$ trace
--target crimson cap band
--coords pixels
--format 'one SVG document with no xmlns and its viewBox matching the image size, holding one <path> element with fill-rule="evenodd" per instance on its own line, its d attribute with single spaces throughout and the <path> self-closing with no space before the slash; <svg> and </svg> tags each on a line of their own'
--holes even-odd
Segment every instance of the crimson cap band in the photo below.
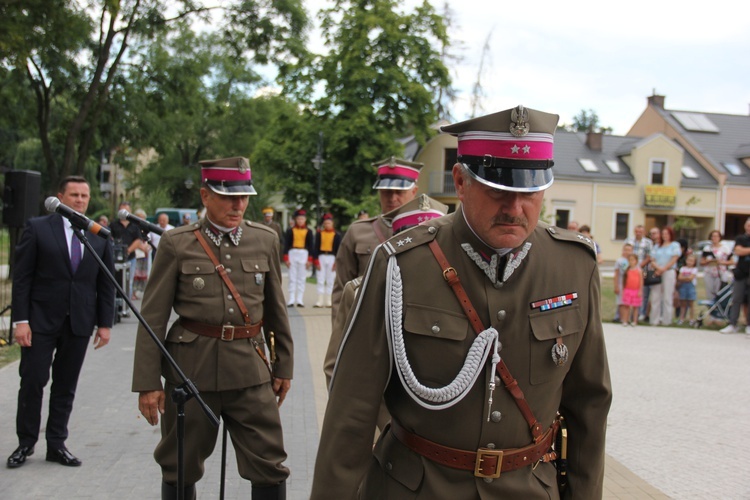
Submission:
<svg viewBox="0 0 750 500">
<path fill-rule="evenodd" d="M 432 219 L 445 215 L 448 211 L 448 206 L 441 203 L 423 194 L 419 196 L 390 213 L 388 215 L 392 215 L 392 227 L 394 235 L 402 231 Z"/>
<path fill-rule="evenodd" d="M 201 182 L 217 194 L 237 196 L 246 195 L 256 195 L 257 193 L 252 185 L 251 178 L 251 171 L 248 159 L 243 157 L 233 157 L 221 159 L 199 161 L 201 168 Z"/>
<path fill-rule="evenodd" d="M 423 166 L 423 163 L 417 163 L 393 157 L 379 162 L 373 163 L 372 166 L 377 168 L 378 177 L 373 187 L 375 189 L 409 190 L 416 184 L 420 170 Z"/>
<path fill-rule="evenodd" d="M 497 189 L 520 192 L 534 192 L 547 189 L 553 182 L 553 136 L 560 116 L 535 110 L 521 106 L 447 126 L 441 127 L 441 131 L 456 136 L 458 140 L 457 161 L 465 166 L 471 175 L 480 182 Z"/>
</svg>

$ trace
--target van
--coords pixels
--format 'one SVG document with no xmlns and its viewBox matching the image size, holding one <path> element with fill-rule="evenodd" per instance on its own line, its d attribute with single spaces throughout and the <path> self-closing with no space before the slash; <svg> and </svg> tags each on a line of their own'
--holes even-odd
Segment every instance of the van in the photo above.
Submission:
<svg viewBox="0 0 750 500">
<path fill-rule="evenodd" d="M 199 218 L 196 209 L 186 208 L 158 208 L 153 216 L 148 218 L 149 221 L 156 223 L 158 216 L 162 213 L 167 213 L 169 220 L 169 224 L 175 227 L 183 226 L 182 225 L 183 216 L 187 214 L 190 218 L 191 223 L 197 222 Z"/>
</svg>

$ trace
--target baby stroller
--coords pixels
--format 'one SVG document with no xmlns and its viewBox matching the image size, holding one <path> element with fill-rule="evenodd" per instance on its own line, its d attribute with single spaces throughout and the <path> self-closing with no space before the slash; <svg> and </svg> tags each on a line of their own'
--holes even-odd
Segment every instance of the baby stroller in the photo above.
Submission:
<svg viewBox="0 0 750 500">
<path fill-rule="evenodd" d="M 710 320 L 720 320 L 725 322 L 729 322 L 729 313 L 732 301 L 732 292 L 733 284 L 729 283 L 719 290 L 713 300 L 701 300 L 697 302 L 699 306 L 708 307 L 704 311 L 700 313 L 695 322 L 695 327 L 700 327 L 707 318 Z"/>
</svg>

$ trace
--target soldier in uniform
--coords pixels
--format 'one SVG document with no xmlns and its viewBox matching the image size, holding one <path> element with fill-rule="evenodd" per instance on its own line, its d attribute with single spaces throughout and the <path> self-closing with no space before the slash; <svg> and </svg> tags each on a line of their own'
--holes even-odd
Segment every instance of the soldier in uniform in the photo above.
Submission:
<svg viewBox="0 0 750 500">
<path fill-rule="evenodd" d="M 318 308 L 323 307 L 332 307 L 331 296 L 336 274 L 335 265 L 335 258 L 339 248 L 342 236 L 335 228 L 332 214 L 327 213 L 322 216 L 322 227 L 317 232 L 315 237 L 314 252 L 314 265 L 317 272 L 317 285 L 318 299 L 314 307 Z"/>
<path fill-rule="evenodd" d="M 553 136 L 559 116 L 520 107 L 444 127 L 443 131 L 458 136 L 458 156 L 452 172 L 461 206 L 455 213 L 426 222 L 387 241 L 374 252 L 348 320 L 332 379 L 315 470 L 312 499 L 559 498 L 593 499 L 602 497 L 606 420 L 611 400 L 611 387 L 600 314 L 600 280 L 591 242 L 574 233 L 539 222 L 544 190 L 553 183 Z M 371 435 L 383 397 L 392 417 L 391 423 L 372 448 Z M 559 489 L 555 463 L 566 451 L 566 490 Z M 564 445 L 552 446 L 557 437 L 567 436 Z"/>
<path fill-rule="evenodd" d="M 281 245 L 283 245 L 283 241 L 284 233 L 282 228 L 280 224 L 274 220 L 274 209 L 270 207 L 266 207 L 262 209 L 263 219 L 262 223 L 268 227 L 274 230 L 278 235 L 279 240 Z"/>
<path fill-rule="evenodd" d="M 377 179 L 373 187 L 378 191 L 381 208 L 381 215 L 356 221 L 349 227 L 344 236 L 335 262 L 336 276 L 332 293 L 332 319 L 335 320 L 343 287 L 349 281 L 363 275 L 368 261 L 376 246 L 392 236 L 393 232 L 391 226 L 393 211 L 416 197 L 418 176 L 423 164 L 391 157 L 371 165 L 377 169 Z"/>
<path fill-rule="evenodd" d="M 278 408 L 290 387 L 293 362 L 292 339 L 282 290 L 278 238 L 274 231 L 261 224 L 242 220 L 250 195 L 256 194 L 251 182 L 251 172 L 246 158 L 229 158 L 202 162 L 201 198 L 207 214 L 197 223 L 177 228 L 163 234 L 143 301 L 143 316 L 185 373 L 199 389 L 202 397 L 215 414 L 221 416 L 235 446 L 239 474 L 252 482 L 252 499 L 283 499 L 289 470 L 282 464 L 286 459 Z M 161 439 L 153 455 L 162 469 L 162 498 L 177 498 L 176 405 L 165 402 L 165 395 L 183 382 L 172 368 L 160 358 L 160 352 L 144 328 L 140 326 L 137 336 L 132 390 L 139 393 L 139 409 L 151 425 L 156 425 L 161 414 Z M 203 476 L 205 460 L 214 448 L 218 433 L 192 398 L 185 406 L 185 498 L 194 498 L 194 484 Z M 216 268 L 225 271 L 236 291 L 229 287 Z M 172 308 L 180 318 L 168 326 Z M 267 355 L 264 343 L 270 338 L 270 351 Z M 160 377 L 164 377 L 167 385 L 163 390 Z"/>
</svg>

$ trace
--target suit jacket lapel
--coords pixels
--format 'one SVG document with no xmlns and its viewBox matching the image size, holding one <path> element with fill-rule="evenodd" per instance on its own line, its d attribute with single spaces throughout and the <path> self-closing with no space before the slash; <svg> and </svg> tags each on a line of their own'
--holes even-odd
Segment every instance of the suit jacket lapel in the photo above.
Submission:
<svg viewBox="0 0 750 500">
<path fill-rule="evenodd" d="M 59 248 L 62 259 L 66 262 L 68 271 L 72 274 L 72 270 L 70 258 L 69 248 L 64 227 L 64 223 L 61 216 L 56 214 L 51 217 L 49 221 L 51 229 L 51 233 Z"/>
</svg>

